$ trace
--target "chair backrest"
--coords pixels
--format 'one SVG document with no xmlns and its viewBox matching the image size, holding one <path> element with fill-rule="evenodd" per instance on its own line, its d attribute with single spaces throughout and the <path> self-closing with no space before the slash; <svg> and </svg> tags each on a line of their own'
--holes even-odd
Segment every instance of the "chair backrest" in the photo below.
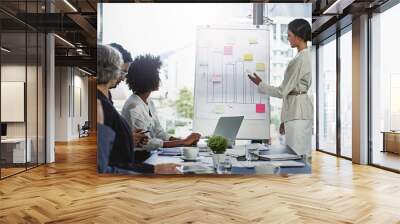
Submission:
<svg viewBox="0 0 400 224">
<path fill-rule="evenodd" d="M 107 173 L 112 172 L 113 168 L 108 165 L 109 161 L 109 157 L 115 137 L 115 133 L 112 129 L 105 125 L 98 124 L 97 127 L 97 162 L 98 172 L 101 173 Z"/>
<path fill-rule="evenodd" d="M 83 131 L 84 130 L 90 129 L 90 125 L 89 121 L 85 121 L 84 125 L 82 127 Z"/>
</svg>

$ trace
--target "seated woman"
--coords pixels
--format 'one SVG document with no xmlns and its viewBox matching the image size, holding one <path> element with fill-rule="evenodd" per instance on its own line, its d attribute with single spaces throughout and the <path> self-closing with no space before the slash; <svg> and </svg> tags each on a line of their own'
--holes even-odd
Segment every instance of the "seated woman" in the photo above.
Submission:
<svg viewBox="0 0 400 224">
<path fill-rule="evenodd" d="M 158 118 L 156 109 L 153 102 L 149 97 L 152 92 L 158 90 L 160 82 L 159 71 L 161 64 L 160 58 L 150 55 L 146 55 L 142 56 L 138 56 L 131 64 L 127 74 L 126 81 L 130 89 L 133 93 L 127 100 L 124 105 L 122 111 L 122 116 L 126 119 L 133 130 L 137 129 L 141 129 L 148 132 L 149 139 L 147 144 L 142 147 L 146 152 L 162 147 L 190 146 L 197 143 L 200 138 L 200 134 L 194 132 L 184 139 L 179 139 L 171 136 L 166 133 L 161 126 Z"/>
<path fill-rule="evenodd" d="M 134 151 L 134 138 L 136 142 L 143 142 L 143 134 L 134 134 L 128 124 L 117 111 L 108 97 L 110 87 L 114 86 L 120 78 L 121 74 L 122 59 L 120 54 L 118 51 L 111 47 L 103 45 L 98 45 L 97 50 L 97 54 L 98 58 L 97 63 L 97 98 L 100 102 L 104 117 L 100 120 L 107 126 L 113 130 L 110 130 L 116 134 L 113 142 L 108 160 L 108 166 L 113 167 L 127 169 L 137 172 L 146 173 L 153 173 L 151 172 L 162 173 L 163 169 L 168 168 L 168 166 L 154 167 L 150 165 L 143 164 L 135 158 Z M 99 135 L 99 139 L 105 136 Z"/>
</svg>

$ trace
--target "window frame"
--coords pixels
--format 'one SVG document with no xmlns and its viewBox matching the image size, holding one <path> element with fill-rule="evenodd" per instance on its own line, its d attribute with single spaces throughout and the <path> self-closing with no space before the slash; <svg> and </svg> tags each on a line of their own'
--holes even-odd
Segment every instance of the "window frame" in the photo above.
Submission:
<svg viewBox="0 0 400 224">
<path fill-rule="evenodd" d="M 367 114 L 368 124 L 367 128 L 368 138 L 367 136 L 368 142 L 368 148 L 367 157 L 368 165 L 385 170 L 397 173 L 400 173 L 400 170 L 395 169 L 385 166 L 373 163 L 373 136 L 372 123 L 373 115 L 372 110 L 373 104 L 372 100 L 373 98 L 372 77 L 373 79 L 372 56 L 373 39 L 372 30 L 372 21 L 374 17 L 374 14 L 381 14 L 399 4 L 399 0 L 389 0 L 373 10 L 369 11 L 368 13 L 367 28 L 368 26 L 367 35 L 367 46 L 368 44 L 367 62 L 368 66 L 367 71 L 368 87 L 367 85 L 368 92 L 368 96 L 367 104 L 368 110 Z"/>
<path fill-rule="evenodd" d="M 341 110 L 340 105 L 341 101 L 340 92 L 341 77 L 340 54 L 340 48 L 341 36 L 347 33 L 352 31 L 352 22 L 341 28 L 336 29 L 336 32 L 319 41 L 315 44 L 316 54 L 316 90 L 316 125 L 315 123 L 316 131 L 316 151 L 322 152 L 331 155 L 348 160 L 352 161 L 352 158 L 342 155 L 341 150 L 341 119 L 340 114 Z M 319 75 L 319 60 L 320 54 L 319 50 L 321 45 L 328 43 L 332 41 L 336 41 L 336 61 L 335 59 L 336 67 L 336 152 L 334 153 L 328 151 L 320 148 L 319 136 L 320 132 L 319 127 L 320 118 L 319 109 L 320 105 L 319 100 L 319 88 L 320 84 Z"/>
</svg>

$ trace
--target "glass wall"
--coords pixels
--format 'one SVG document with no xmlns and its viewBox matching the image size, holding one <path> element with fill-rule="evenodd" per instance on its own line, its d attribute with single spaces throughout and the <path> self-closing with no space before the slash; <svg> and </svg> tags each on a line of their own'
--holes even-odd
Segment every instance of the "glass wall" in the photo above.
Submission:
<svg viewBox="0 0 400 224">
<path fill-rule="evenodd" d="M 340 37 L 340 134 L 341 144 L 340 148 L 341 156 L 352 158 L 352 37 L 351 26 L 348 26 L 342 33 Z"/>
<path fill-rule="evenodd" d="M 17 20 L 13 17 L 0 12 L 0 37 L 1 55 L 0 59 L 1 73 L 0 79 L 1 83 L 1 129 L 2 135 L 0 149 L 0 178 L 4 178 L 11 175 L 21 172 L 41 164 L 45 162 L 45 76 L 44 72 L 45 58 L 45 35 L 26 24 Z M 35 13 L 43 10 L 41 1 L 29 2 L 28 3 L 20 1 L 16 10 L 20 13 L 28 12 Z M 5 6 L 12 6 L 16 2 L 5 1 L 0 4 L 0 7 Z"/>
<path fill-rule="evenodd" d="M 312 143 L 312 150 L 316 150 L 317 149 L 316 144 L 317 140 L 316 129 L 317 122 L 316 118 L 317 112 L 316 104 L 317 100 L 317 70 L 316 72 L 317 66 L 317 49 L 315 45 L 313 45 L 311 49 L 312 61 L 311 59 L 312 65 L 312 83 L 311 88 L 309 93 L 311 96 L 314 108 L 313 130 Z"/>
<path fill-rule="evenodd" d="M 398 59 L 400 50 L 400 45 L 396 44 L 398 41 L 398 21 L 400 21 L 400 6 L 399 4 L 383 12 L 373 16 L 371 20 L 372 41 L 371 56 L 372 61 L 371 86 L 371 118 L 372 152 L 371 157 L 373 164 L 397 170 L 400 170 L 400 102 L 399 98 L 400 94 L 400 64 Z"/>
<path fill-rule="evenodd" d="M 336 83 L 337 72 L 336 71 L 336 36 L 333 36 L 326 41 L 320 44 L 318 50 L 318 73 L 319 77 L 318 90 L 319 93 L 318 98 L 319 107 L 318 105 L 318 149 L 328 152 L 336 154 L 337 143 L 336 140 L 337 133 L 336 124 L 336 98 L 337 94 Z"/>
<path fill-rule="evenodd" d="M 1 159 L 2 163 L 1 170 L 2 177 L 11 175 L 22 171 L 26 169 L 25 164 L 26 158 L 30 156 L 29 151 L 26 155 L 26 134 L 25 99 L 27 66 L 26 65 L 27 52 L 26 51 L 26 35 L 25 31 L 20 33 L 1 33 L 1 46 L 8 51 L 2 50 L 1 63 L 1 108 L 2 139 L 1 142 Z"/>
</svg>

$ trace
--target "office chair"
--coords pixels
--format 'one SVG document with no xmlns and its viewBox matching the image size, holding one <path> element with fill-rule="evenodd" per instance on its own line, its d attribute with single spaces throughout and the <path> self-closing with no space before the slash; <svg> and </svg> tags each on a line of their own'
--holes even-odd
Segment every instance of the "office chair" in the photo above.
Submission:
<svg viewBox="0 0 400 224">
<path fill-rule="evenodd" d="M 87 137 L 89 135 L 90 125 L 89 121 L 85 121 L 84 125 L 81 128 L 79 124 L 78 126 L 79 136 L 79 138 L 82 137 Z"/>
</svg>

